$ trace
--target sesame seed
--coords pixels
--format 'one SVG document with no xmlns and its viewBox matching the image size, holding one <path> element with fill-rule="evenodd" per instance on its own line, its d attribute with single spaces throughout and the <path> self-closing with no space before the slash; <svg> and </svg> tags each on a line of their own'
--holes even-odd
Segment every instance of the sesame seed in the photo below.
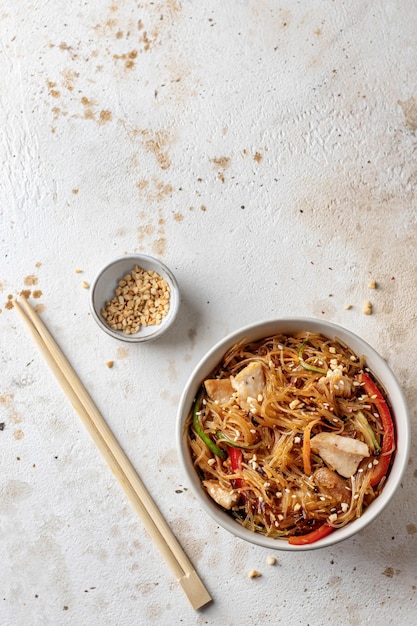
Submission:
<svg viewBox="0 0 417 626">
<path fill-rule="evenodd" d="M 214 458 L 212 458 L 207 461 L 208 465 L 213 466 L 215 463 L 216 462 Z"/>
<path fill-rule="evenodd" d="M 268 556 L 266 559 L 266 563 L 271 566 L 276 564 L 276 558 L 272 556 Z"/>
<path fill-rule="evenodd" d="M 248 573 L 248 577 L 251 578 L 256 578 L 261 576 L 261 573 L 258 571 L 254 569 Z"/>
<path fill-rule="evenodd" d="M 296 503 L 294 506 L 294 511 L 296 512 L 300 510 L 301 506 L 301 504 L 300 503 Z"/>
<path fill-rule="evenodd" d="M 277 493 L 275 494 L 277 498 L 281 498 L 282 496 L 282 492 L 278 491 L 279 492 L 275 492 Z"/>
<path fill-rule="evenodd" d="M 337 514 L 334 513 L 329 516 L 329 522 L 332 523 L 336 521 L 337 519 Z"/>
<path fill-rule="evenodd" d="M 347 503 L 343 502 L 342 504 L 341 502 L 341 507 L 343 512 L 346 513 L 349 507 L 349 505 Z"/>
<path fill-rule="evenodd" d="M 367 469 L 372 469 L 373 465 L 373 463 L 369 463 L 367 467 L 369 468 Z"/>
</svg>

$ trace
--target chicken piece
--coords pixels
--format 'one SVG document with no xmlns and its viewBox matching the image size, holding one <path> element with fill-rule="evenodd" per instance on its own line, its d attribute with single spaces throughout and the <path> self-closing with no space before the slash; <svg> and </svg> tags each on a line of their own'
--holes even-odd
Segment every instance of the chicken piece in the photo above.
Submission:
<svg viewBox="0 0 417 626">
<path fill-rule="evenodd" d="M 204 382 L 205 387 L 209 398 L 220 405 L 224 405 L 228 404 L 232 395 L 234 390 L 229 377 L 224 379 L 209 379 Z"/>
<path fill-rule="evenodd" d="M 239 497 L 239 493 L 232 489 L 229 489 L 221 485 L 218 480 L 206 480 L 202 482 L 208 493 L 215 502 L 224 508 L 229 510 L 238 503 Z"/>
<path fill-rule="evenodd" d="M 265 380 L 262 365 L 258 362 L 252 362 L 239 372 L 235 377 L 231 377 L 231 384 L 236 393 L 237 402 L 242 409 L 254 412 L 253 402 L 257 400 L 259 395 L 263 395 L 265 384 Z"/>
<path fill-rule="evenodd" d="M 329 369 L 326 376 L 321 378 L 318 382 L 318 388 L 328 385 L 333 392 L 334 396 L 344 397 L 347 398 L 351 396 L 352 392 L 352 382 L 350 377 L 343 375 L 342 369 L 336 368 L 333 370 Z"/>
<path fill-rule="evenodd" d="M 347 489 L 348 485 L 344 479 L 334 471 L 325 466 L 315 471 L 313 475 L 313 478 L 318 487 L 325 493 L 329 494 L 339 502 L 341 503 L 348 502 L 350 498 L 350 494 Z"/>
<path fill-rule="evenodd" d="M 311 449 L 319 454 L 329 467 L 338 472 L 341 476 L 350 477 L 354 474 L 363 458 L 369 456 L 369 448 L 364 442 L 351 438 L 331 433 L 323 432 L 315 436 L 311 440 Z"/>
</svg>

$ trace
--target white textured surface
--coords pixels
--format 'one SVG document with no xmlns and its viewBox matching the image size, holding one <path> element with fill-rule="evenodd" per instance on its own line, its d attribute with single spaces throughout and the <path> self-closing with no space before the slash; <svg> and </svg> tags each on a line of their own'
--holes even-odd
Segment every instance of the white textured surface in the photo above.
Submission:
<svg viewBox="0 0 417 626">
<path fill-rule="evenodd" d="M 277 566 L 266 565 L 267 551 L 235 539 L 203 516 L 181 473 L 174 444 L 176 406 L 187 377 L 206 349 L 228 332 L 259 318 L 292 314 L 323 317 L 354 330 L 386 357 L 404 387 L 415 427 L 417 402 L 415 353 L 417 236 L 416 167 L 417 92 L 415 83 L 417 15 L 414 1 L 360 2 L 186 1 L 23 1 L 3 3 L 0 16 L 1 69 L 0 286 L 0 421 L 6 424 L 0 434 L 1 626 L 42 625 L 218 624 L 361 625 L 415 625 L 417 510 L 415 440 L 403 488 L 377 523 L 341 545 L 306 555 L 277 553 Z M 27 288 L 44 308 L 42 315 L 84 381 L 214 597 L 214 603 L 196 615 L 190 607 L 102 459 L 7 301 Z M 88 312 L 88 292 L 82 288 L 111 257 L 138 251 L 160 257 L 174 271 L 183 293 L 179 319 L 159 342 L 127 347 L 100 332 Z M 362 315 L 362 302 L 373 302 L 373 316 Z M 263 574 L 258 580 L 246 577 L 253 567 Z M 378 290 L 368 290 L 370 278 L 378 282 Z"/>
</svg>

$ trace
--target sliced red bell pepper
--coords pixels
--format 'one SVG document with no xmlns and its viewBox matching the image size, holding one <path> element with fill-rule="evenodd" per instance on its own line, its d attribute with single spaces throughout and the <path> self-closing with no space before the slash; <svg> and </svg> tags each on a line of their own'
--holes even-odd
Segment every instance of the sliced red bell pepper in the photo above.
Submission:
<svg viewBox="0 0 417 626">
<path fill-rule="evenodd" d="M 228 446 L 228 452 L 231 463 L 232 470 L 235 472 L 241 469 L 242 465 L 242 450 L 234 447 Z M 234 484 L 236 488 L 242 488 L 242 478 L 238 478 L 234 480 Z"/>
<path fill-rule="evenodd" d="M 288 543 L 292 545 L 305 545 L 313 543 L 325 537 L 331 533 L 335 528 L 325 523 L 315 530 L 308 533 L 304 535 L 296 536 L 292 536 L 288 539 Z"/>
<path fill-rule="evenodd" d="M 376 384 L 368 374 L 362 373 L 359 378 L 362 384 L 362 388 L 365 392 L 374 402 L 378 410 L 381 419 L 383 431 L 380 456 L 378 458 L 378 463 L 372 471 L 370 482 L 371 486 L 376 486 L 387 473 L 388 471 L 395 445 L 394 425 L 388 405 Z"/>
</svg>

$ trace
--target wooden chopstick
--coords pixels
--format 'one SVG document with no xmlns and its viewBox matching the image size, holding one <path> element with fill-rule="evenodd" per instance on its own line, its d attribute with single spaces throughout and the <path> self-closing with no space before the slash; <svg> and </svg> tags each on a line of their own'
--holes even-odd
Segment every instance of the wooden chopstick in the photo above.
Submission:
<svg viewBox="0 0 417 626">
<path fill-rule="evenodd" d="M 185 553 L 120 445 L 70 363 L 38 315 L 22 295 L 20 300 L 13 303 L 47 363 L 105 459 L 130 500 L 133 507 L 141 519 L 143 524 L 183 589 L 194 609 L 198 609 L 210 602 L 212 599 Z"/>
</svg>

